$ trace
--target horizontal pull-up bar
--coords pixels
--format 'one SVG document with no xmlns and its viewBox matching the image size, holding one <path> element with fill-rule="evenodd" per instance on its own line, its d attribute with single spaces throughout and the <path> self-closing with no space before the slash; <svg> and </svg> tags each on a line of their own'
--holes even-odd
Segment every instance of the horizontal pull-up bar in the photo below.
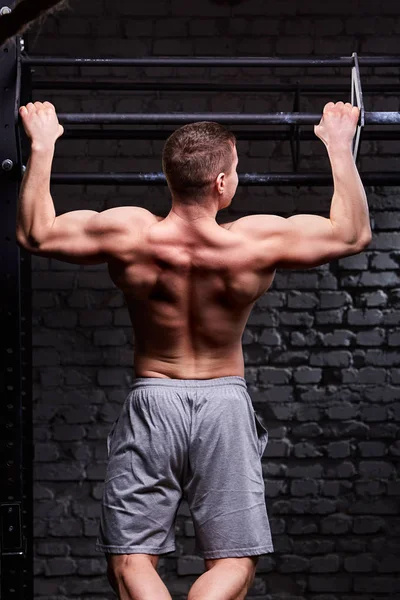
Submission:
<svg viewBox="0 0 400 600">
<path fill-rule="evenodd" d="M 130 66 L 135 67 L 158 66 L 211 67 L 349 67 L 354 66 L 353 56 L 332 58 L 320 57 L 287 58 L 269 57 L 153 57 L 131 58 L 75 58 L 43 56 L 32 56 L 22 55 L 22 65 L 33 66 L 96 66 L 100 67 L 109 66 Z M 360 66 L 371 67 L 400 66 L 400 56 L 369 56 L 357 58 Z"/>
<path fill-rule="evenodd" d="M 349 84 L 284 84 L 278 83 L 274 84 L 256 83 L 250 82 L 232 83 L 220 81 L 201 82 L 149 81 L 129 81 L 112 78 L 106 80 L 76 79 L 66 79 L 58 81 L 46 80 L 32 80 L 32 89 L 71 90 L 122 91 L 133 91 L 137 92 L 152 91 L 162 92 L 166 91 L 193 92 L 262 92 L 275 93 L 300 91 L 308 95 L 349 93 Z M 369 84 L 363 85 L 363 93 L 394 94 L 400 92 L 400 84 L 394 83 L 392 84 Z"/>
<path fill-rule="evenodd" d="M 51 184 L 72 184 L 85 185 L 89 184 L 112 185 L 144 185 L 142 186 L 166 184 L 166 180 L 164 174 L 160 173 L 136 173 L 126 174 L 118 173 L 96 174 L 91 173 L 71 174 L 53 174 L 51 178 Z M 329 186 L 333 184 L 332 174 L 323 173 L 246 173 L 239 175 L 239 184 L 248 186 L 287 185 L 300 185 Z M 382 185 L 384 186 L 400 184 L 400 173 L 386 173 L 382 172 L 376 173 L 370 172 L 360 175 L 364 185 Z"/>
<path fill-rule="evenodd" d="M 160 124 L 182 124 L 203 121 L 213 121 L 223 124 L 264 125 L 273 124 L 314 125 L 320 122 L 322 114 L 298 113 L 289 113 L 280 112 L 276 113 L 254 114 L 232 113 L 134 113 L 125 114 L 99 113 L 62 113 L 58 115 L 59 121 L 64 124 Z M 400 112 L 365 112 L 365 124 L 374 124 L 389 125 L 400 124 Z"/>
<path fill-rule="evenodd" d="M 124 129 L 122 130 L 110 129 L 67 128 L 61 140 L 70 139 L 93 139 L 110 140 L 114 139 L 123 140 L 130 140 L 134 139 L 145 140 L 165 140 L 173 133 L 174 129 Z M 261 141 L 286 141 L 293 139 L 293 133 L 282 129 L 278 130 L 232 130 L 238 140 Z M 400 130 L 386 129 L 382 130 L 363 130 L 363 140 L 376 140 L 395 141 L 400 140 Z M 318 140 L 313 131 L 309 130 L 302 130 L 298 132 L 299 140 L 309 141 Z"/>
</svg>

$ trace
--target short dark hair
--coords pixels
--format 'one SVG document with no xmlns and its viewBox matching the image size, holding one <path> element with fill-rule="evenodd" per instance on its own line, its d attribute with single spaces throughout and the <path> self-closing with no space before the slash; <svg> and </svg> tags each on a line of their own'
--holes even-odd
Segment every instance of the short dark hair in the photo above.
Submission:
<svg viewBox="0 0 400 600">
<path fill-rule="evenodd" d="M 163 170 L 166 176 L 170 189 L 184 199 L 192 199 L 199 200 L 205 196 L 209 187 L 221 172 L 229 172 L 233 162 L 233 151 L 236 141 L 234 134 L 218 123 L 212 122 L 199 122 L 185 125 L 177 130 L 167 139 L 163 151 Z"/>
</svg>

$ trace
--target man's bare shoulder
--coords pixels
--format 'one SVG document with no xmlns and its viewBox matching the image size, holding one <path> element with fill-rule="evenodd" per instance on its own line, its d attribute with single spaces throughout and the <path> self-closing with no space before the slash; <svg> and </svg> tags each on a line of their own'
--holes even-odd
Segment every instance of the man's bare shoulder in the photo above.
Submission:
<svg viewBox="0 0 400 600">
<path fill-rule="evenodd" d="M 145 208 L 133 206 L 120 206 L 105 210 L 100 213 L 102 219 L 110 221 L 129 223 L 138 222 L 142 223 L 145 222 L 154 223 L 163 220 L 165 217 L 160 217 L 154 214 Z"/>
<path fill-rule="evenodd" d="M 285 218 L 275 215 L 257 214 L 255 215 L 251 215 L 237 219 L 237 220 L 221 224 L 220 226 L 228 230 L 239 232 L 258 238 L 265 238 L 265 236 L 274 234 L 282 230 L 282 228 L 286 222 Z"/>
</svg>

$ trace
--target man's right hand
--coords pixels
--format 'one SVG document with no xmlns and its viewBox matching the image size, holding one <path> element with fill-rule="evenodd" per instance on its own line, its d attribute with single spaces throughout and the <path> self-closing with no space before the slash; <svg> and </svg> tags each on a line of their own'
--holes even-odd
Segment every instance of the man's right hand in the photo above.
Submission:
<svg viewBox="0 0 400 600">
<path fill-rule="evenodd" d="M 330 102 L 325 105 L 320 123 L 314 127 L 315 134 L 323 141 L 327 148 L 334 145 L 339 145 L 350 146 L 355 134 L 360 113 L 359 108 L 348 103 L 338 102 L 336 103 Z"/>
</svg>

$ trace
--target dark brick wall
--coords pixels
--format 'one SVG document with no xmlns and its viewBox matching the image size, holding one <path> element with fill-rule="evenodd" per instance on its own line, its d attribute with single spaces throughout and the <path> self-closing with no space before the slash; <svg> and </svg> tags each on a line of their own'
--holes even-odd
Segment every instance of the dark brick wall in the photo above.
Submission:
<svg viewBox="0 0 400 600">
<path fill-rule="evenodd" d="M 247 379 L 255 406 L 269 430 L 270 438 L 263 460 L 267 500 L 276 552 L 261 559 L 249 600 L 396 600 L 400 599 L 399 564 L 400 357 L 399 188 L 367 188 L 374 232 L 372 244 L 365 253 L 309 271 L 279 271 L 270 293 L 259 300 L 243 337 Z M 104 266 L 81 267 L 36 257 L 33 261 L 34 308 L 35 530 L 36 597 L 41 600 L 108 600 L 114 597 L 105 578 L 105 559 L 94 550 L 106 456 L 105 439 L 132 382 L 132 334 L 122 296 L 109 279 Z M 31 53 L 82 56 L 211 55 L 333 55 L 398 53 L 400 10 L 395 3 L 375 2 L 337 2 L 248 0 L 242 2 L 165 0 L 134 2 L 126 0 L 71 0 L 72 11 L 49 19 L 41 29 L 33 29 L 29 36 Z M 35 92 L 35 100 L 52 100 L 59 112 L 258 111 L 293 110 L 291 94 L 75 93 Z M 160 170 L 161 141 L 59 141 L 54 170 L 68 172 Z M 350 82 L 348 69 L 297 70 L 293 69 L 87 69 L 81 71 L 83 77 L 125 77 L 140 78 L 284 82 Z M 119 205 L 139 204 L 164 215 L 168 209 L 167 189 L 93 186 L 56 186 L 52 190 L 58 213 L 83 208 L 99 210 Z M 265 212 L 287 215 L 297 212 L 328 213 L 332 188 L 241 188 L 228 216 Z M 177 521 L 177 551 L 161 559 L 159 570 L 175 600 L 184 599 L 191 584 L 204 567 L 201 559 L 194 555 L 193 525 L 184 504 Z M 290 144 L 274 142 L 239 142 L 240 171 L 291 171 Z M 398 142 L 363 142 L 361 153 L 361 171 L 395 170 L 399 165 Z M 302 144 L 302 169 L 313 171 L 329 168 L 324 146 L 319 140 Z M 367 110 L 400 110 L 398 97 L 366 96 Z M 363 82 L 395 81 L 396 69 L 363 69 Z M 80 69 L 36 69 L 36 76 L 79 76 Z M 316 112 L 331 98 L 302 97 L 302 110 Z"/>
</svg>

